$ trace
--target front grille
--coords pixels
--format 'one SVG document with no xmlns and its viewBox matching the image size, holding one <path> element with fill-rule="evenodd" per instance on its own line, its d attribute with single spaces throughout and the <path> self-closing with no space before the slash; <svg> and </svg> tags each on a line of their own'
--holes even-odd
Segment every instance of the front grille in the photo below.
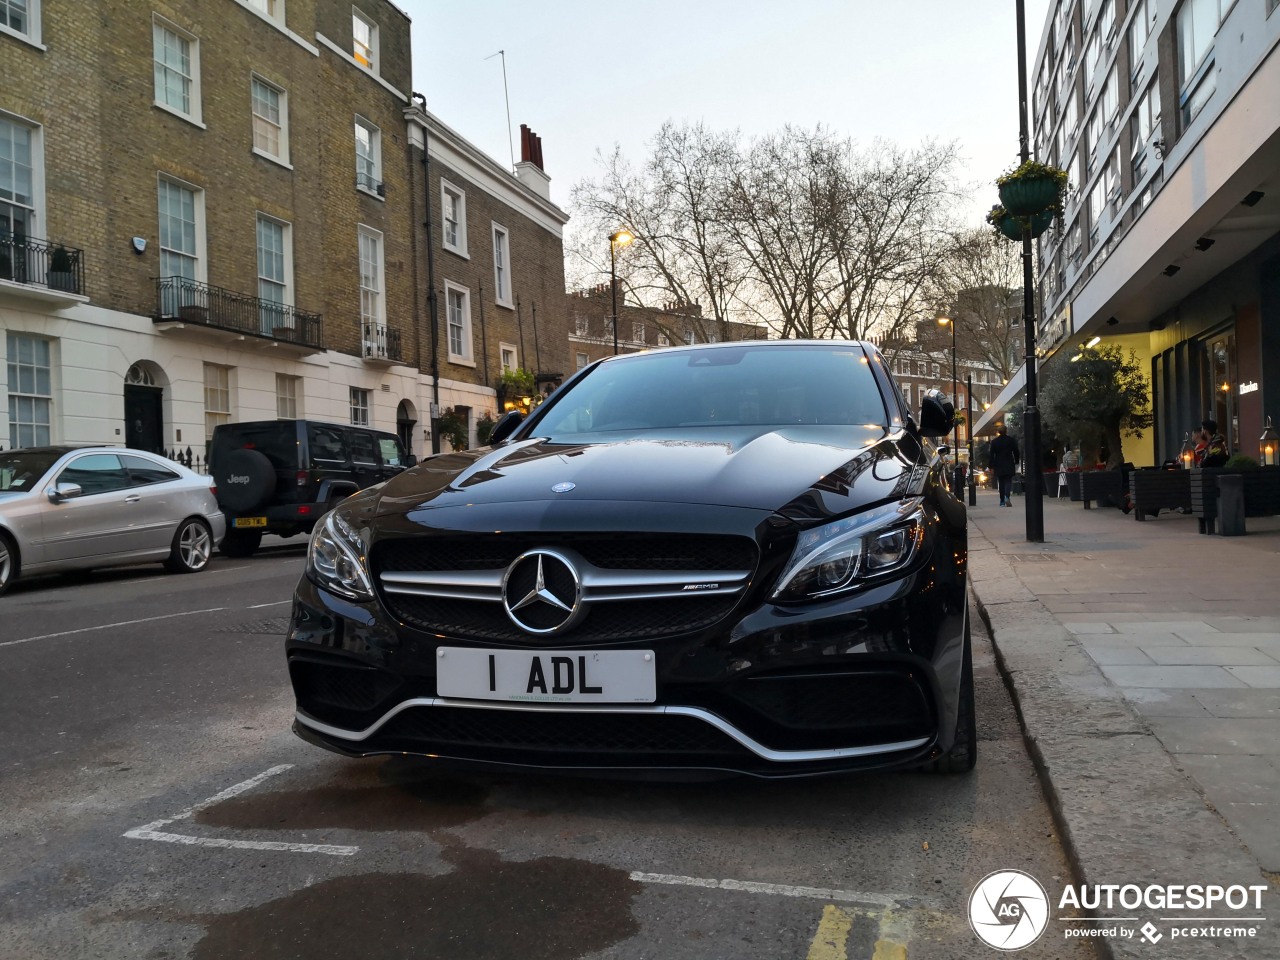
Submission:
<svg viewBox="0 0 1280 960">
<path fill-rule="evenodd" d="M 537 547 L 566 547 L 575 550 L 595 566 L 608 569 L 665 570 L 723 570 L 754 569 L 757 556 L 755 542 L 747 538 L 730 536 L 670 536 L 539 534 L 515 534 L 501 537 L 476 535 L 463 538 L 445 537 L 420 537 L 382 541 L 374 546 L 371 559 L 375 573 L 387 571 L 426 571 L 504 569 L 524 552 Z"/>
<path fill-rule="evenodd" d="M 539 639 L 542 644 L 568 645 L 626 641 L 649 641 L 708 628 L 729 613 L 738 598 L 735 594 L 664 600 L 609 601 L 593 604 L 580 623 L 570 630 Z M 452 637 L 505 642 L 529 642 L 532 636 L 515 625 L 499 603 L 384 593 L 383 600 L 393 615 L 419 629 Z"/>
<path fill-rule="evenodd" d="M 380 670 L 350 663 L 336 664 L 297 658 L 289 660 L 290 677 L 297 701 L 311 714 L 322 719 L 339 722 L 354 714 L 372 710 L 389 699 L 402 683 L 399 679 Z"/>
<path fill-rule="evenodd" d="M 443 752 L 452 747 L 531 752 L 545 754 L 612 756 L 653 756 L 744 757 L 753 756 L 744 747 L 706 722 L 690 717 L 651 714 L 571 713 L 438 707 L 408 709 L 390 720 L 376 734 L 377 743 L 393 747 L 409 744 L 430 752 Z"/>
<path fill-rule="evenodd" d="M 934 727 L 930 699 L 917 681 L 910 674 L 888 670 L 855 674 L 784 676 L 752 678 L 734 686 L 730 696 L 771 723 L 790 731 L 831 732 L 850 742 L 864 742 L 868 733 L 871 740 L 883 742 L 926 735 Z"/>
<path fill-rule="evenodd" d="M 727 616 L 741 597 L 742 586 L 756 566 L 758 552 L 753 539 L 731 536 L 593 534 L 517 534 L 403 538 L 379 542 L 371 550 L 371 562 L 385 606 L 396 618 L 421 630 L 454 638 L 526 643 L 533 636 L 512 622 L 501 606 L 500 587 L 503 573 L 519 556 L 537 547 L 561 549 L 577 556 L 576 565 L 624 576 L 636 574 L 636 583 L 621 587 L 609 598 L 610 587 L 584 596 L 584 613 L 572 629 L 543 638 L 557 644 L 581 644 L 635 640 L 647 642 L 706 629 Z M 465 592 L 480 592 L 485 598 L 453 596 L 436 585 L 460 574 L 480 577 L 485 585 Z M 382 577 L 397 574 L 428 575 L 421 588 L 386 590 Z M 705 571 L 709 579 L 726 584 L 721 590 L 703 594 L 682 591 L 683 572 L 695 583 Z M 546 616 L 548 628 L 564 618 L 558 609 L 529 608 L 521 619 L 538 627 L 538 615 Z M 665 574 L 677 583 L 660 588 L 670 595 L 655 599 L 643 577 Z M 571 584 L 559 584 L 558 597 L 572 596 Z"/>
</svg>

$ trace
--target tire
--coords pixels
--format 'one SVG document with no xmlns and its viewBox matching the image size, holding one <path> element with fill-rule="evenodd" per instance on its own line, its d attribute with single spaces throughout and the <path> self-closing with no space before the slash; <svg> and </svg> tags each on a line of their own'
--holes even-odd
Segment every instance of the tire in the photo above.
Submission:
<svg viewBox="0 0 1280 960">
<path fill-rule="evenodd" d="M 250 449 L 238 449 L 221 456 L 214 471 L 214 482 L 217 489 L 217 502 L 227 511 L 239 514 L 249 514 L 261 508 L 271 500 L 276 490 L 277 480 L 275 469 L 270 460 L 261 451 Z"/>
<path fill-rule="evenodd" d="M 219 551 L 226 556 L 236 558 L 249 557 L 259 548 L 262 537 L 262 531 L 228 530 L 222 542 L 219 547 Z"/>
<path fill-rule="evenodd" d="M 164 563 L 167 570 L 176 573 L 193 573 L 201 571 L 208 565 L 213 549 L 213 541 L 210 528 L 202 519 L 188 518 L 180 524 L 174 536 L 169 557 Z"/>
<path fill-rule="evenodd" d="M 924 767 L 924 772 L 950 775 L 968 773 L 974 769 L 977 758 L 977 735 L 974 684 L 972 662 L 972 647 L 968 619 L 966 615 L 962 673 L 960 686 L 955 738 L 953 745 L 948 751 Z"/>
<path fill-rule="evenodd" d="M 0 595 L 4 594 L 17 577 L 20 568 L 18 552 L 16 546 L 7 534 L 0 532 Z"/>
</svg>

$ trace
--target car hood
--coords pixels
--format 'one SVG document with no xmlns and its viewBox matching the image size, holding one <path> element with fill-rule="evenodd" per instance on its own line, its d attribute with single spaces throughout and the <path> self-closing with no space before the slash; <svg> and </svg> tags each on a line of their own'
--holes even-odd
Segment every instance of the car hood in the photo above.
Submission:
<svg viewBox="0 0 1280 960">
<path fill-rule="evenodd" d="M 852 508 L 851 500 L 868 504 L 906 494 L 915 476 L 921 448 L 911 436 L 888 434 L 883 427 L 847 426 L 805 426 L 771 430 L 760 428 L 675 430 L 638 436 L 591 436 L 590 441 L 531 439 L 499 448 L 448 454 L 430 458 L 386 483 L 380 490 L 377 514 L 410 513 L 419 510 L 531 501 L 598 501 L 670 503 L 740 507 L 807 516 L 833 514 Z"/>
</svg>

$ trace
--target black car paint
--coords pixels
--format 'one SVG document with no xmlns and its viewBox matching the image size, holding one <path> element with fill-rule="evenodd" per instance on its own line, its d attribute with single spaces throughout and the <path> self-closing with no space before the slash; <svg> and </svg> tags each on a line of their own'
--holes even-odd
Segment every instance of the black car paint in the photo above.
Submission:
<svg viewBox="0 0 1280 960">
<path fill-rule="evenodd" d="M 444 454 L 348 500 L 341 509 L 358 529 L 376 525 L 378 538 L 436 537 L 468 533 L 551 530 L 563 535 L 618 529 L 620 511 L 627 515 L 627 532 L 733 534 L 750 533 L 761 554 L 753 579 L 728 616 L 711 627 L 658 642 L 658 701 L 708 704 L 716 684 L 803 671 L 884 668 L 918 675 L 932 696 L 937 732 L 929 744 L 906 755 L 881 755 L 846 761 L 733 767 L 735 771 L 769 777 L 918 764 L 947 751 L 953 741 L 966 627 L 965 507 L 946 490 L 935 448 L 919 436 L 877 357 L 873 365 L 889 410 L 888 428 L 811 427 L 718 429 L 709 443 L 705 431 L 593 437 L 590 443 L 555 443 L 537 436 L 537 417 L 523 423 L 511 440 L 494 449 Z M 911 567 L 856 592 L 818 602 L 773 603 L 768 596 L 802 529 L 908 497 L 921 498 L 927 515 L 925 543 Z M 362 665 L 403 682 L 395 697 L 434 696 L 435 650 L 441 643 L 498 648 L 519 645 L 439 636 L 393 620 L 379 601 L 353 604 L 304 579 L 299 583 L 288 647 L 289 657 Z M 362 756 L 386 751 L 331 737 L 295 722 L 299 736 L 338 752 Z M 343 729 L 364 729 L 386 711 L 381 705 L 367 714 L 344 716 Z M 551 486 L 569 479 L 574 489 L 556 494 Z"/>
</svg>

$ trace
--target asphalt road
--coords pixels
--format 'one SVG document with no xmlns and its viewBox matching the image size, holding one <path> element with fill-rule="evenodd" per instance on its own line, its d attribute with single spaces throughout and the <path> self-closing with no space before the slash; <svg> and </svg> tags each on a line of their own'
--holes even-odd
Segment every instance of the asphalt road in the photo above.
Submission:
<svg viewBox="0 0 1280 960">
<path fill-rule="evenodd" d="M 174 577 L 155 567 L 20 584 L 0 602 L 0 956 L 3 960 L 369 958 L 568 960 L 572 958 L 775 958 L 890 960 L 997 956 L 969 930 L 966 905 L 975 884 L 991 871 L 1017 867 L 1058 888 L 1068 869 L 979 620 L 973 629 L 981 735 L 979 767 L 971 776 L 947 778 L 908 773 L 777 783 L 660 784 L 448 772 L 409 758 L 352 762 L 310 747 L 289 733 L 292 705 L 282 650 L 283 619 L 302 564 L 302 541 L 242 560 L 217 559 L 200 575 Z M 1051 932 L 1021 956 L 1072 960 L 1094 956 L 1089 947 Z"/>
</svg>

